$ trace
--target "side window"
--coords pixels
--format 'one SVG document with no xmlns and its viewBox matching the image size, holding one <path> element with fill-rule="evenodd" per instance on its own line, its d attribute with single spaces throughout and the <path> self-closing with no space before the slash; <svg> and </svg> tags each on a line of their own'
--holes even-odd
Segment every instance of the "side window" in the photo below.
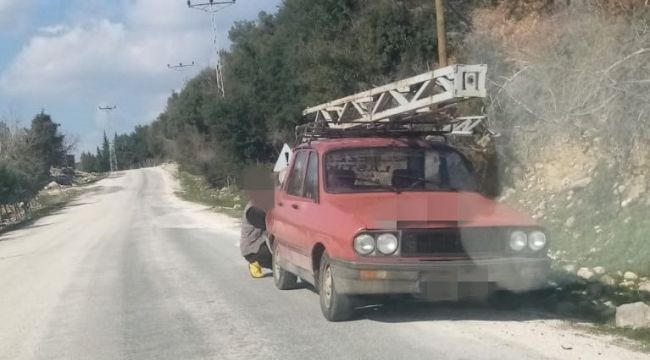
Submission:
<svg viewBox="0 0 650 360">
<path fill-rule="evenodd" d="M 302 196 L 301 192 L 304 178 L 306 162 L 307 158 L 307 153 L 303 151 L 297 153 L 295 161 L 288 179 L 287 189 L 287 193 L 291 195 L 298 196 Z"/>
<path fill-rule="evenodd" d="M 310 152 L 307 170 L 304 187 L 304 197 L 315 200 L 317 200 L 318 192 L 318 156 L 316 152 Z"/>
</svg>

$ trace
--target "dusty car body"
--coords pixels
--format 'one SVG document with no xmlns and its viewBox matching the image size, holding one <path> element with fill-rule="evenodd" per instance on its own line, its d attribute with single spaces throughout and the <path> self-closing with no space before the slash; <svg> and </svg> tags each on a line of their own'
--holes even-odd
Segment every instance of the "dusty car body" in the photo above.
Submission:
<svg viewBox="0 0 650 360">
<path fill-rule="evenodd" d="M 319 292 L 322 312 L 329 321 L 344 320 L 352 316 L 355 295 L 409 294 L 432 300 L 452 300 L 464 297 L 484 297 L 497 290 L 522 291 L 538 288 L 544 284 L 549 262 L 547 256 L 548 241 L 542 228 L 531 218 L 481 195 L 475 190 L 474 177 L 471 165 L 461 153 L 447 144 L 416 139 L 377 138 L 320 139 L 304 143 L 294 149 L 286 180 L 276 189 L 274 207 L 267 212 L 266 223 L 274 251 L 274 281 L 280 290 L 295 287 L 297 277 L 315 285 Z"/>
</svg>

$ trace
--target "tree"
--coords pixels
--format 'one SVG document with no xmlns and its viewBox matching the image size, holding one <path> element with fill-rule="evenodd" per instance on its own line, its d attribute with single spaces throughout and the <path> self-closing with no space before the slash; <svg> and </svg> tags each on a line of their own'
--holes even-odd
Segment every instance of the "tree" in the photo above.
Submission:
<svg viewBox="0 0 650 360">
<path fill-rule="evenodd" d="M 64 136 L 59 133 L 58 129 L 60 125 L 52 121 L 51 116 L 42 112 L 32 120 L 31 127 L 29 131 L 29 136 L 32 149 L 34 156 L 38 158 L 42 161 L 42 167 L 40 176 L 49 176 L 49 171 L 52 166 L 58 166 L 62 165 L 66 151 L 64 144 Z"/>
</svg>

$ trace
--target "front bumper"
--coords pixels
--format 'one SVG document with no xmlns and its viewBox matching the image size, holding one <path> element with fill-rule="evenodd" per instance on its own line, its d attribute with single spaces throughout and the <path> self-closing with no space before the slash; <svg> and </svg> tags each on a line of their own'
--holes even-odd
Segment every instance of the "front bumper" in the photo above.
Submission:
<svg viewBox="0 0 650 360">
<path fill-rule="evenodd" d="M 435 300 L 452 300 L 464 297 L 484 296 L 496 289 L 520 292 L 540 289 L 546 285 L 550 262 L 549 258 L 501 258 L 484 260 L 420 261 L 416 263 L 362 263 L 332 260 L 332 268 L 335 286 L 338 293 L 351 295 L 374 294 L 412 294 Z"/>
</svg>

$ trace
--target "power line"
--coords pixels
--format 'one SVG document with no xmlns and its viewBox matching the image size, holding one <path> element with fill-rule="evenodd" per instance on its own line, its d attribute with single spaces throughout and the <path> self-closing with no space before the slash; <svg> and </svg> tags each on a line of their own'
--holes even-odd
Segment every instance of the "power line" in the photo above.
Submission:
<svg viewBox="0 0 650 360">
<path fill-rule="evenodd" d="M 216 13 L 236 3 L 236 0 L 222 1 L 216 1 L 212 0 L 200 2 L 193 2 L 189 0 L 187 2 L 188 8 L 199 10 L 210 14 L 213 34 L 213 42 L 215 53 L 217 58 L 216 65 L 217 88 L 220 96 L 225 97 L 225 89 L 222 71 L 221 56 L 219 52 L 218 41 L 218 35 L 216 19 Z"/>
<path fill-rule="evenodd" d="M 117 156 L 116 158 L 115 145 L 114 140 L 109 140 L 109 159 L 110 173 L 118 171 Z M 107 122 L 104 131 L 106 135 L 106 127 L 108 127 L 110 132 L 111 128 L 110 123 L 112 110 L 113 111 L 117 109 L 117 105 L 107 106 L 98 106 L 98 109 L 106 113 L 107 117 Z"/>
<path fill-rule="evenodd" d="M 168 69 L 183 73 L 184 74 L 186 69 L 195 65 L 195 63 L 193 60 L 190 64 L 185 64 L 181 62 L 180 62 L 176 65 L 167 64 Z M 186 83 L 188 82 L 187 76 L 185 74 L 183 78 L 185 84 Z"/>
</svg>

